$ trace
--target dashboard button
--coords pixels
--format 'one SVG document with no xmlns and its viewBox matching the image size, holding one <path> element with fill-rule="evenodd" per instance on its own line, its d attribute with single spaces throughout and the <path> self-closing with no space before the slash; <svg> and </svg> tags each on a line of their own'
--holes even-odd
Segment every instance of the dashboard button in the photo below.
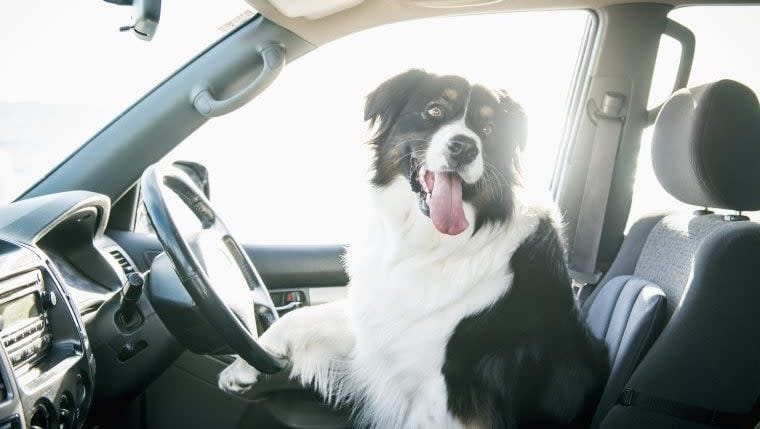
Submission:
<svg viewBox="0 0 760 429">
<path fill-rule="evenodd" d="M 56 306 L 57 304 L 57 296 L 56 294 L 52 292 L 46 291 L 41 294 L 41 298 L 43 306 L 46 310 L 50 309 Z"/>
</svg>

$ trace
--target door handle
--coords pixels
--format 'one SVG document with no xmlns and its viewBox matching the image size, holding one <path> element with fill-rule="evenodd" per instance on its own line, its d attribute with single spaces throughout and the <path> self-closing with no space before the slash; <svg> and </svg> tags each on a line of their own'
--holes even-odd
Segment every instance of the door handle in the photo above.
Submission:
<svg viewBox="0 0 760 429">
<path fill-rule="evenodd" d="M 275 309 L 278 313 L 282 311 L 289 311 L 297 308 L 301 306 L 302 302 L 296 301 L 287 304 L 279 307 L 275 307 Z"/>
</svg>

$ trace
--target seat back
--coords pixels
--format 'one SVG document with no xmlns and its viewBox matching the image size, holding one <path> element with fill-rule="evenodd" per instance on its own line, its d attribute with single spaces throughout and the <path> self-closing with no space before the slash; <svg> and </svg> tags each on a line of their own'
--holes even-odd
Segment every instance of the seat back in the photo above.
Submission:
<svg viewBox="0 0 760 429">
<path fill-rule="evenodd" d="M 597 414 L 595 421 L 605 428 L 712 427 L 700 418 L 691 416 L 707 411 L 742 415 L 751 412 L 760 392 L 760 319 L 757 312 L 760 307 L 760 225 L 744 221 L 725 223 L 702 239 L 696 247 L 693 262 L 688 264 L 688 277 L 682 294 L 668 297 L 668 307 L 672 312 L 672 317 L 625 384 L 625 388 L 656 398 L 658 403 L 654 407 L 621 403 L 620 396 L 624 389 L 617 390 L 618 400 L 604 416 Z M 674 401 L 682 405 L 656 410 L 665 401 Z M 677 271 L 681 269 L 664 261 L 660 266 L 664 270 L 672 266 Z M 666 248 L 664 240 L 652 240 L 660 243 L 659 249 Z M 689 418 L 679 417 L 685 412 Z"/>
<path fill-rule="evenodd" d="M 609 410 L 614 404 L 636 366 L 641 360 L 659 334 L 665 319 L 665 295 L 657 285 L 643 279 L 631 276 L 619 276 L 606 283 L 586 313 L 586 320 L 592 332 L 596 337 L 604 340 L 608 348 L 611 365 L 610 375 L 597 407 L 597 416 L 602 416 L 607 413 L 598 410 Z M 599 422 L 594 420 L 592 426 L 598 426 Z"/>
<path fill-rule="evenodd" d="M 716 425 L 747 425 L 742 419 L 752 410 L 760 392 L 760 319 L 757 314 L 760 303 L 760 227 L 740 215 L 717 215 L 705 210 L 695 212 L 645 218 L 634 224 L 607 276 L 586 302 L 584 309 L 593 328 L 595 307 L 610 308 L 609 295 L 619 288 L 620 278 L 661 287 L 665 303 L 664 314 L 651 316 L 667 322 L 658 338 L 652 342 L 657 323 L 648 337 L 639 340 L 634 356 L 621 358 L 635 367 L 616 368 L 617 361 L 632 349 L 618 350 L 608 385 L 594 419 L 594 426 L 606 428 L 649 427 L 712 427 Z M 755 96 L 750 89 L 734 81 L 721 81 L 699 87 L 678 91 L 663 107 L 655 125 L 652 150 L 655 173 L 665 189 L 679 200 L 696 206 L 738 210 L 760 210 L 760 110 Z M 642 354 L 649 343 L 652 349 Z"/>
</svg>

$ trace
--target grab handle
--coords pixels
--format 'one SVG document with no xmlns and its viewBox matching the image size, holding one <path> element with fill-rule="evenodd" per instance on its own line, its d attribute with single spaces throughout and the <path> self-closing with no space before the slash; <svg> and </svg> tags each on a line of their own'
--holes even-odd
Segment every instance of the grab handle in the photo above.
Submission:
<svg viewBox="0 0 760 429">
<path fill-rule="evenodd" d="M 205 84 L 192 89 L 190 99 L 195 109 L 202 115 L 209 118 L 223 115 L 238 109 L 257 96 L 273 82 L 281 71 L 285 63 L 285 49 L 279 44 L 268 44 L 259 51 L 263 61 L 263 66 L 258 76 L 252 82 L 239 92 L 223 100 L 216 99 L 211 92 L 209 85 Z"/>
<path fill-rule="evenodd" d="M 695 37 L 692 31 L 686 27 L 675 21 L 668 19 L 663 33 L 677 41 L 681 46 L 681 52 L 679 64 L 673 88 L 671 94 L 682 88 L 687 86 L 690 75 L 695 52 Z M 654 123 L 664 103 L 664 102 L 647 112 L 647 119 L 649 124 Z"/>
</svg>

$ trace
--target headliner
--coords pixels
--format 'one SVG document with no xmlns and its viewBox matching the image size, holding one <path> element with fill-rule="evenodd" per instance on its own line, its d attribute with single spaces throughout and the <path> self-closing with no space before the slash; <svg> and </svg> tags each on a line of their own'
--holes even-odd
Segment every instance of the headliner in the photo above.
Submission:
<svg viewBox="0 0 760 429">
<path fill-rule="evenodd" d="M 247 0 L 258 12 L 279 25 L 288 29 L 313 45 L 318 46 L 348 34 L 379 25 L 407 20 L 445 15 L 462 15 L 484 13 L 538 10 L 579 9 L 600 9 L 610 5 L 639 3 L 660 4 L 678 7 L 689 5 L 708 4 L 720 5 L 737 4 L 760 4 L 760 0 L 721 1 L 709 0 L 675 0 L 647 1 L 625 0 L 502 0 L 492 4 L 451 8 L 431 8 L 418 5 L 425 0 L 366 0 L 357 6 L 317 20 L 311 20 L 303 18 L 289 18 L 281 14 L 266 0 Z"/>
</svg>

